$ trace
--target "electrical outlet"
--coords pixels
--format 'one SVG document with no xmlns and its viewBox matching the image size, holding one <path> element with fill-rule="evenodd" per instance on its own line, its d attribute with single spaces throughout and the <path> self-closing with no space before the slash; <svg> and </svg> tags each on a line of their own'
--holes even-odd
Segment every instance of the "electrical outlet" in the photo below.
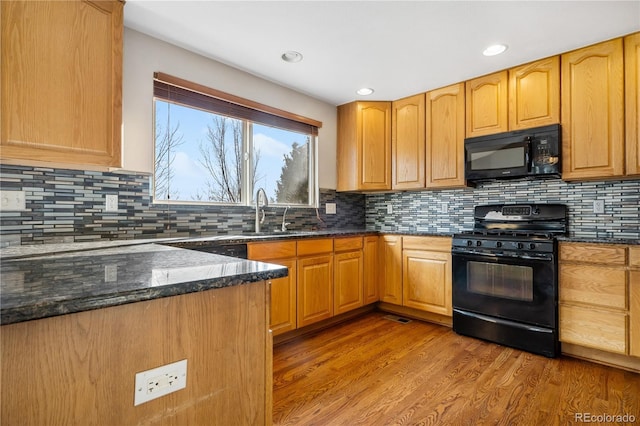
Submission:
<svg viewBox="0 0 640 426">
<path fill-rule="evenodd" d="M 2 190 L 0 193 L 0 208 L 5 211 L 22 211 L 26 210 L 26 200 L 24 191 L 18 191 Z"/>
<path fill-rule="evenodd" d="M 597 214 L 601 214 L 604 213 L 605 209 L 605 207 L 604 200 L 594 200 L 593 203 L 593 213 Z"/>
<path fill-rule="evenodd" d="M 117 265 L 111 264 L 113 265 L 105 265 L 104 269 L 105 275 L 105 279 L 104 277 L 105 282 L 113 282 L 117 281 Z"/>
<path fill-rule="evenodd" d="M 186 359 L 142 372 L 136 373 L 135 378 L 134 406 L 139 405 L 181 389 L 186 388 L 187 370 L 187 360 Z"/>
<path fill-rule="evenodd" d="M 325 206 L 325 210 L 326 214 L 336 214 L 336 203 L 326 203 Z"/>
<path fill-rule="evenodd" d="M 441 202 L 439 206 L 440 208 L 440 213 L 444 214 L 448 213 L 448 202 Z"/>
<path fill-rule="evenodd" d="M 118 195 L 116 194 L 107 194 L 105 198 L 105 211 L 110 212 L 114 212 L 118 211 Z"/>
<path fill-rule="evenodd" d="M 386 204 L 387 214 L 392 214 L 393 212 L 393 208 L 392 204 L 387 204 L 387 206 Z"/>
</svg>

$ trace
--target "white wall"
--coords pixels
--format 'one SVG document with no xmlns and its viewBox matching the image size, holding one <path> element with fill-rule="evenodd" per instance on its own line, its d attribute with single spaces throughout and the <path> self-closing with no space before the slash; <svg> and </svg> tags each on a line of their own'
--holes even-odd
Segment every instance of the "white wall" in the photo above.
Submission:
<svg viewBox="0 0 640 426">
<path fill-rule="evenodd" d="M 292 90 L 159 40 L 125 27 L 124 36 L 123 93 L 123 166 L 124 170 L 148 173 L 153 172 L 153 123 L 152 118 L 153 100 L 153 73 L 159 71 L 238 96 L 323 122 L 323 126 L 319 129 L 318 148 L 319 187 L 330 189 L 336 189 L 336 126 L 337 116 L 336 107 Z"/>
</svg>

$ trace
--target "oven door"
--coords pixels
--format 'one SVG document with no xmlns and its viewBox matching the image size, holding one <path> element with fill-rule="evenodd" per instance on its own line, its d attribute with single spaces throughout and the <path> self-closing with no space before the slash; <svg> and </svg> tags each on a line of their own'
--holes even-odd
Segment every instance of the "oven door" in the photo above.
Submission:
<svg viewBox="0 0 640 426">
<path fill-rule="evenodd" d="M 454 309 L 461 310 L 544 327 L 557 328 L 557 270 L 555 256 L 550 253 L 546 254 L 516 255 L 500 253 L 486 253 L 453 249 L 452 254 L 452 296 Z"/>
</svg>

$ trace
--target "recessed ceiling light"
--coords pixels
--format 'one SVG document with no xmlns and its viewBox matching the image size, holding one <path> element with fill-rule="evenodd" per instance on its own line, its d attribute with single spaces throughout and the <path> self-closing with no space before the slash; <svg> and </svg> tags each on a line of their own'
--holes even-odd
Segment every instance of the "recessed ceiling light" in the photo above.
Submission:
<svg viewBox="0 0 640 426">
<path fill-rule="evenodd" d="M 494 56 L 502 53 L 507 49 L 507 45 L 501 44 L 496 44 L 488 47 L 483 51 L 483 55 L 488 56 Z"/>
<path fill-rule="evenodd" d="M 281 55 L 282 60 L 287 61 L 285 62 L 295 63 L 299 62 L 303 59 L 303 55 L 301 53 L 294 51 L 287 51 Z"/>
<path fill-rule="evenodd" d="M 361 88 L 356 91 L 357 94 L 360 95 L 364 96 L 371 95 L 373 92 L 374 94 L 374 89 L 370 88 Z"/>
</svg>

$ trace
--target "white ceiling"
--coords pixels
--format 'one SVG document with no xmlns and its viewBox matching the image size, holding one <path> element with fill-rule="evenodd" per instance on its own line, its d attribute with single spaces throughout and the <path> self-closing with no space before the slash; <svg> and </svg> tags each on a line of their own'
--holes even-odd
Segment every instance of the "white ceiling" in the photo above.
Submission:
<svg viewBox="0 0 640 426">
<path fill-rule="evenodd" d="M 335 105 L 339 105 L 357 99 L 394 100 L 640 30 L 640 1 L 286 1 L 178 1 L 128 0 L 125 5 L 125 25 L 131 28 Z M 504 54 L 494 57 L 484 57 L 481 52 L 487 46 L 496 42 L 508 44 L 509 48 Z M 287 63 L 279 58 L 288 49 L 303 53 L 303 62 Z M 366 98 L 354 93 L 359 87 L 373 87 L 376 93 Z"/>
</svg>

